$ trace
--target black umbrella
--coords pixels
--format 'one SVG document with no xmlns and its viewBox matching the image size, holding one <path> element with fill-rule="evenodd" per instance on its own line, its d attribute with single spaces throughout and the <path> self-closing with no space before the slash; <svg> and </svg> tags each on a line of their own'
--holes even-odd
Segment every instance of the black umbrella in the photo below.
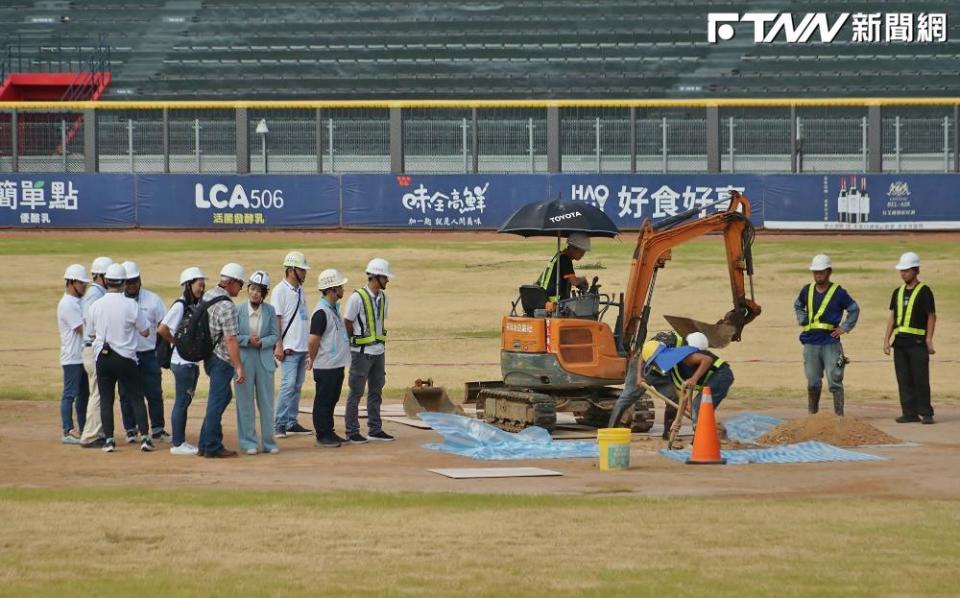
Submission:
<svg viewBox="0 0 960 598">
<path fill-rule="evenodd" d="M 618 228 L 602 209 L 586 203 L 570 200 L 556 199 L 530 203 L 521 207 L 498 229 L 499 233 L 517 234 L 525 237 L 540 236 L 557 236 L 557 252 L 560 253 L 560 238 L 575 232 L 584 233 L 591 236 L 614 237 L 619 234 Z M 557 276 L 556 288 L 559 295 L 560 283 L 560 267 L 555 268 Z"/>
<path fill-rule="evenodd" d="M 591 236 L 614 237 L 619 234 L 619 230 L 612 220 L 599 208 L 583 202 L 561 199 L 557 199 L 530 203 L 519 208 L 497 232 L 516 234 L 527 237 L 534 236 L 566 236 L 574 232 L 582 232 Z"/>
</svg>

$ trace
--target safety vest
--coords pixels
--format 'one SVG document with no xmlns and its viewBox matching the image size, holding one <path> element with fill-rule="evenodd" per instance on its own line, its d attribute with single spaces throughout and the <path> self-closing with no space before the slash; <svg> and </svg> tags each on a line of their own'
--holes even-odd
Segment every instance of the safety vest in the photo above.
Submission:
<svg viewBox="0 0 960 598">
<path fill-rule="evenodd" d="M 695 391 L 699 392 L 717 370 L 726 363 L 724 359 L 714 356 L 712 353 L 706 352 L 705 353 L 716 358 L 702 379 L 695 387 Z M 674 385 L 678 390 L 682 388 L 685 377 L 681 374 L 680 367 L 680 362 L 671 369 L 672 380 Z"/>
<path fill-rule="evenodd" d="M 908 301 L 904 314 L 903 303 L 906 286 L 905 284 L 900 286 L 897 299 L 897 325 L 895 332 L 900 333 L 924 336 L 927 331 L 923 328 L 914 328 L 909 326 L 916 299 L 919 294 L 921 289 L 925 287 L 925 283 L 919 283 L 914 289 Z"/>
<path fill-rule="evenodd" d="M 807 316 L 808 324 L 801 329 L 805 332 L 812 330 L 824 330 L 829 331 L 837 327 L 833 324 L 819 322 L 839 286 L 832 283 L 828 289 L 816 313 L 813 312 L 813 307 L 815 288 L 815 284 L 812 283 L 808 285 L 807 308 Z"/>
<path fill-rule="evenodd" d="M 386 330 L 382 330 L 382 334 L 377 335 L 377 330 L 376 323 L 380 321 L 382 326 L 387 298 L 382 290 L 383 297 L 375 314 L 374 306 L 375 302 L 369 291 L 365 287 L 354 291 L 361 297 L 363 308 L 363 314 L 357 319 L 361 331 L 361 335 L 352 335 L 350 341 L 352 346 L 364 346 L 379 343 L 385 343 L 386 337 Z"/>
<path fill-rule="evenodd" d="M 556 294 L 547 297 L 547 299 L 552 302 L 556 302 L 559 295 L 559 286 L 556 282 L 555 275 L 555 270 L 560 254 L 561 253 L 556 253 L 551 260 L 549 264 L 542 274 L 537 284 L 546 291 L 548 290 L 550 282 L 553 281 L 556 285 L 555 292 Z"/>
</svg>

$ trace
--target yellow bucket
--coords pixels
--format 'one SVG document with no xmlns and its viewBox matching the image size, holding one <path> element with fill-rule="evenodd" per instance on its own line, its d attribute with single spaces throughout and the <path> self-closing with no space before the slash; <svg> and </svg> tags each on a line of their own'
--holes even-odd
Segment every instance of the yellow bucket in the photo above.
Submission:
<svg viewBox="0 0 960 598">
<path fill-rule="evenodd" d="M 599 470 L 604 471 L 629 470 L 631 429 L 627 428 L 608 428 L 598 430 L 599 456 Z"/>
</svg>

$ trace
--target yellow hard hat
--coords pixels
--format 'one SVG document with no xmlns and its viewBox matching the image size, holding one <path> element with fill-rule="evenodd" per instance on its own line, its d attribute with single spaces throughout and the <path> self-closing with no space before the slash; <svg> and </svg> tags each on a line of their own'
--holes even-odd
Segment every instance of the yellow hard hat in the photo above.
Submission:
<svg viewBox="0 0 960 598">
<path fill-rule="evenodd" d="M 641 358 L 646 362 L 650 360 L 661 348 L 664 345 L 660 342 L 655 340 L 649 340 L 644 343 L 641 350 Z"/>
</svg>

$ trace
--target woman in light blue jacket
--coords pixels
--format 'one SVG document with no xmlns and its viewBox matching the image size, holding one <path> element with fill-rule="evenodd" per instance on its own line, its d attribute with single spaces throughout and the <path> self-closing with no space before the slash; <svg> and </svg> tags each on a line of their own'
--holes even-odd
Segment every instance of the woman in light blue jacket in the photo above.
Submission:
<svg viewBox="0 0 960 598">
<path fill-rule="evenodd" d="M 274 405 L 274 374 L 276 367 L 273 354 L 279 335 L 275 310 L 271 304 L 265 302 L 270 283 L 269 275 L 263 271 L 256 271 L 250 277 L 247 289 L 249 300 L 238 306 L 238 338 L 241 360 L 247 375 L 244 384 L 235 384 L 237 418 L 238 422 L 238 443 L 241 451 L 249 455 L 256 455 L 259 449 L 272 455 L 279 452 L 273 433 Z M 260 448 L 257 437 L 254 405 L 260 414 L 260 425 L 262 444 Z"/>
</svg>

